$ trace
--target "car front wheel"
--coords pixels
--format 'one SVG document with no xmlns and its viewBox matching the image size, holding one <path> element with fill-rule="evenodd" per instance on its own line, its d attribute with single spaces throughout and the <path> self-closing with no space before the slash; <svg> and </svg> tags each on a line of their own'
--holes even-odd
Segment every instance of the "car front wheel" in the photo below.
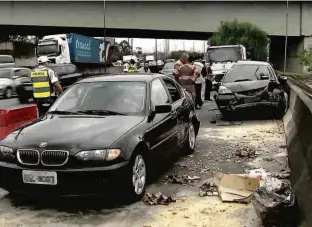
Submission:
<svg viewBox="0 0 312 227">
<path fill-rule="evenodd" d="M 5 89 L 4 93 L 4 97 L 8 99 L 11 98 L 12 98 L 13 94 L 13 89 L 9 87 Z"/>
<path fill-rule="evenodd" d="M 126 200 L 130 202 L 135 202 L 141 200 L 144 195 L 146 187 L 147 177 L 147 171 L 146 162 L 144 156 L 140 153 L 135 153 L 132 157 L 126 172 L 126 177 L 125 186 L 126 187 L 121 190 L 126 190 L 125 194 L 126 196 Z"/>
</svg>

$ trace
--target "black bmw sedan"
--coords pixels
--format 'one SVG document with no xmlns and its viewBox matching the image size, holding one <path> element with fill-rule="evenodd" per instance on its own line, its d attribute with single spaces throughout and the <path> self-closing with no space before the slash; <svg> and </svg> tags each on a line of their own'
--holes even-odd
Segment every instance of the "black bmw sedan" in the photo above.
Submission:
<svg viewBox="0 0 312 227">
<path fill-rule="evenodd" d="M 14 131 L 0 142 L 0 187 L 14 193 L 21 194 L 69 196 L 78 195 L 96 195 L 108 190 L 120 190 L 130 198 L 137 200 L 143 196 L 152 163 L 156 168 L 162 165 L 161 157 L 165 157 L 176 152 L 193 152 L 200 124 L 194 109 L 194 104 L 190 95 L 173 80 L 165 76 L 154 74 L 130 75 L 114 75 L 84 79 L 74 84 L 60 96 L 43 117 L 34 122 Z"/>
<path fill-rule="evenodd" d="M 219 85 L 218 92 L 215 96 L 216 103 L 221 113 L 226 117 L 231 117 L 235 110 L 259 107 L 268 107 L 274 109 L 278 115 L 282 115 L 286 112 L 288 104 L 288 94 L 282 89 L 288 77 L 283 77 L 275 74 L 275 72 L 270 64 L 266 62 L 248 61 L 239 61 L 226 73 L 222 81 Z"/>
</svg>

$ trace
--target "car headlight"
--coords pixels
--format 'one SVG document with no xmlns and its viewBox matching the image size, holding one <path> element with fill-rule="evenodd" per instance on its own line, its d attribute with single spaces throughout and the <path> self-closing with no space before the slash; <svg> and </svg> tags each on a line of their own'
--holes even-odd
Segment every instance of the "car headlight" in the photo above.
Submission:
<svg viewBox="0 0 312 227">
<path fill-rule="evenodd" d="M 104 149 L 102 150 L 94 150 L 82 151 L 76 154 L 75 157 L 80 160 L 85 161 L 110 161 L 115 159 L 118 158 L 121 152 L 121 150 L 119 149 Z"/>
<path fill-rule="evenodd" d="M 5 146 L 0 146 L 0 159 L 14 159 L 15 157 L 13 149 Z"/>
<path fill-rule="evenodd" d="M 218 92 L 220 94 L 232 94 L 232 91 L 228 88 L 224 86 L 220 86 Z"/>
<path fill-rule="evenodd" d="M 17 79 L 14 81 L 15 85 L 16 86 L 20 86 L 22 83 L 23 82 L 19 79 Z"/>
</svg>

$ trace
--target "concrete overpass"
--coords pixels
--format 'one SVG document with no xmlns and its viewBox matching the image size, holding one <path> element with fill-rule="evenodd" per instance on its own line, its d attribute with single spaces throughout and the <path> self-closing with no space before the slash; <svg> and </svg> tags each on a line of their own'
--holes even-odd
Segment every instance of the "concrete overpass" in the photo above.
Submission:
<svg viewBox="0 0 312 227">
<path fill-rule="evenodd" d="M 124 37 L 151 38 L 207 39 L 212 33 L 216 31 L 221 21 L 237 19 L 241 21 L 250 21 L 263 29 L 273 38 L 272 43 L 280 46 L 272 51 L 273 56 L 282 50 L 283 44 L 283 37 L 286 29 L 285 18 L 286 6 L 285 1 L 241 1 L 201 1 L 197 2 L 165 1 L 150 2 L 146 1 L 106 1 L 106 18 L 107 36 Z M 1 33 L 6 33 L 43 35 L 67 32 L 75 32 L 95 36 L 102 36 L 104 23 L 103 8 L 103 1 L 77 1 L 73 2 L 51 1 L 38 1 L 34 2 L 18 1 L 0 2 L 0 24 Z M 312 2 L 298 1 L 289 1 L 289 29 L 288 34 L 292 37 L 289 44 L 291 56 L 295 56 L 304 48 L 312 48 L 312 26 L 310 26 L 312 19 Z M 290 68 L 294 68 L 298 63 L 295 57 L 289 58 Z"/>
</svg>

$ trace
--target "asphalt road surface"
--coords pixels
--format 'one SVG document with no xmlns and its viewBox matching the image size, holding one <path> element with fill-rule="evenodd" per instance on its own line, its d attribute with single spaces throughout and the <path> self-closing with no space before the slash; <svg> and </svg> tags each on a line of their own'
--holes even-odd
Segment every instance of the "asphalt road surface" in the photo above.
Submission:
<svg viewBox="0 0 312 227">
<path fill-rule="evenodd" d="M 284 146 L 285 142 L 283 126 L 280 120 L 255 119 L 238 121 L 234 124 L 221 120 L 214 102 L 206 102 L 198 114 L 201 121 L 201 125 L 195 153 L 181 158 L 147 188 L 147 192 L 153 193 L 160 192 L 168 196 L 175 196 L 178 201 L 167 206 L 158 205 L 152 206 L 140 202 L 130 205 L 116 203 L 109 194 L 107 199 L 84 199 L 80 198 L 55 200 L 39 200 L 28 198 L 20 200 L 13 199 L 6 191 L 0 189 L 0 227 L 24 227 L 37 226 L 48 227 L 52 226 L 63 227 L 67 226 L 102 227 L 178 227 L 207 227 L 211 226 L 218 227 L 261 227 L 260 221 L 256 215 L 252 204 L 222 203 L 218 197 L 199 197 L 199 186 L 204 182 L 212 178 L 215 172 L 242 173 L 247 169 L 264 167 L 273 172 L 287 168 L 287 154 Z M 186 174 L 190 176 L 199 176 L 200 180 L 193 185 L 182 185 L 169 183 L 165 180 L 167 175 L 174 172 L 179 176 Z M 240 157 L 236 156 L 237 149 L 255 150 L 255 157 Z M 1 101 L 0 106 L 4 105 L 16 105 L 16 99 Z M 213 124 L 209 122 L 215 118 L 219 123 Z"/>
<path fill-rule="evenodd" d="M 29 104 L 20 104 L 18 99 L 16 98 L 12 98 L 10 99 L 0 99 L 0 109 L 7 109 L 18 108 L 24 106 L 31 105 Z"/>
</svg>

